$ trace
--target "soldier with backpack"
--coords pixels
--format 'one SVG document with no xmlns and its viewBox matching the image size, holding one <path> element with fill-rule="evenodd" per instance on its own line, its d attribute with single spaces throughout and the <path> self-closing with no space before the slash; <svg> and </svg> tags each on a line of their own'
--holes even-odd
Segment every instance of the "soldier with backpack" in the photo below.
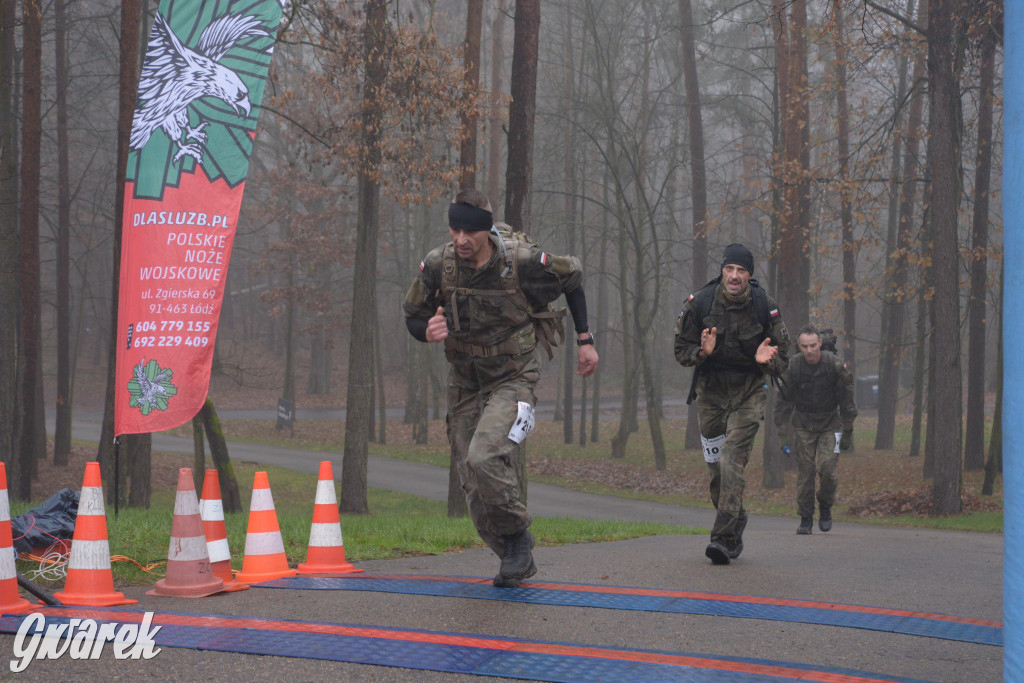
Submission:
<svg viewBox="0 0 1024 683">
<path fill-rule="evenodd" d="M 727 564 L 743 551 L 742 537 L 747 521 L 747 514 L 743 506 L 745 479 L 744 471 L 764 412 L 768 377 L 778 377 L 786 369 L 789 343 L 788 334 L 775 303 L 751 276 L 754 270 L 753 254 L 744 246 L 735 242 L 724 249 L 720 276 L 690 296 L 677 321 L 675 336 L 675 358 L 685 367 L 695 367 L 688 403 L 696 399 L 702 445 L 710 476 L 710 495 L 717 512 L 705 555 L 716 565 Z"/>
<path fill-rule="evenodd" d="M 798 465 L 797 488 L 797 507 L 801 519 L 796 534 L 812 534 L 816 483 L 815 474 L 820 481 L 817 493 L 819 512 L 819 528 L 823 533 L 832 529 L 831 509 L 835 501 L 838 483 L 837 468 L 840 451 L 847 449 L 852 438 L 853 422 L 858 413 L 855 402 L 853 377 L 843 362 L 833 351 L 825 350 L 825 341 L 834 349 L 834 336 L 829 329 L 824 336 L 816 327 L 809 325 L 799 330 L 797 341 L 800 354 L 791 360 L 783 378 L 783 388 L 775 407 L 775 424 L 781 427 L 791 420 L 794 430 L 795 452 Z"/>
<path fill-rule="evenodd" d="M 496 587 L 514 587 L 537 572 L 532 551 L 531 517 L 520 496 L 516 465 L 521 453 L 519 445 L 534 427 L 535 386 L 539 376 L 538 341 L 549 353 L 558 340 L 560 316 L 548 305 L 564 293 L 577 335 L 579 375 L 592 376 L 599 360 L 589 328 L 579 259 L 553 255 L 507 227 L 496 228 L 488 198 L 478 190 L 460 190 L 448 208 L 450 242 L 431 251 L 421 263 L 419 275 L 408 290 L 403 306 L 408 330 L 419 341 L 444 344 L 449 367 L 447 397 L 447 434 L 471 517 L 481 537 L 502 561 L 493 582 Z"/>
</svg>

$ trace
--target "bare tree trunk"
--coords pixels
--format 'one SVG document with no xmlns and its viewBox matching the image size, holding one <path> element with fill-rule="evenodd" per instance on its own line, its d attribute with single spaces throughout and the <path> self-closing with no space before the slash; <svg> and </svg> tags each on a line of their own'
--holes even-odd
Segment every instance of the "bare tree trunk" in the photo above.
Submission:
<svg viewBox="0 0 1024 683">
<path fill-rule="evenodd" d="M 466 35 L 464 45 L 464 63 L 465 67 L 464 84 L 467 91 L 478 89 L 479 83 L 483 0 L 467 0 Z M 461 124 L 465 134 L 460 146 L 460 189 L 475 188 L 475 180 L 477 149 L 477 127 L 475 119 L 464 114 L 461 119 Z"/>
<path fill-rule="evenodd" d="M 681 17 L 682 65 L 685 87 L 690 161 L 692 204 L 692 272 L 691 285 L 695 293 L 707 282 L 707 191 L 701 97 L 696 59 L 695 36 L 691 0 L 679 0 L 679 9 Z M 696 404 L 691 404 L 688 409 L 685 437 L 685 449 L 700 449 L 700 432 Z"/>
<path fill-rule="evenodd" d="M 55 0 L 55 54 L 57 84 L 56 96 L 58 165 L 57 314 L 57 390 L 54 447 L 54 464 L 64 466 L 68 465 L 71 443 L 71 426 L 73 406 L 70 353 L 71 304 L 70 299 L 70 206 L 67 95 L 67 38 L 64 0 Z"/>
<path fill-rule="evenodd" d="M 896 238 L 889 250 L 889 262 L 888 271 L 890 279 L 883 302 L 884 333 L 879 362 L 878 426 L 874 449 L 892 449 L 894 444 L 895 422 L 898 405 L 900 366 L 904 350 L 904 332 L 907 304 L 912 297 L 907 288 L 908 276 L 908 254 L 912 244 L 914 232 L 914 209 L 916 200 L 919 144 L 922 135 L 924 94 L 922 85 L 926 74 L 926 44 L 922 39 L 916 52 L 911 86 L 912 90 L 905 134 L 904 160 L 899 193 L 900 199 Z M 927 3 L 921 1 L 919 23 L 927 21 Z"/>
<path fill-rule="evenodd" d="M 810 258 L 804 252 L 809 232 L 809 171 L 807 62 L 806 33 L 806 0 L 795 0 L 790 4 L 776 0 L 773 10 L 776 31 L 776 70 L 778 75 L 782 134 L 782 212 L 779 222 L 779 271 L 786 274 L 777 282 L 778 302 L 785 318 L 797 324 L 808 319 L 809 311 Z M 789 11 L 788 22 L 786 15 L 787 6 Z"/>
<path fill-rule="evenodd" d="M 915 457 L 921 454 L 921 439 L 924 408 L 924 390 L 926 374 L 928 330 L 928 303 L 925 293 L 920 291 L 917 298 L 917 315 L 915 323 L 915 340 L 914 373 L 913 412 L 911 432 L 911 439 L 908 456 Z M 930 466 L 925 462 L 924 467 L 925 477 L 930 476 Z M 928 281 L 924 270 L 921 278 L 922 282 Z"/>
<path fill-rule="evenodd" d="M 532 159 L 536 94 L 539 30 L 540 26 L 540 0 L 516 0 L 515 8 L 511 90 L 512 101 L 509 114 L 508 147 L 508 159 L 506 171 L 506 183 L 505 222 L 526 233 L 530 233 L 529 197 L 532 175 Z"/>
<path fill-rule="evenodd" d="M 386 0 L 369 0 L 366 5 L 366 23 L 364 29 L 366 72 L 363 117 L 363 148 L 367 156 L 358 178 L 358 219 L 353 292 L 353 303 L 348 372 L 348 393 L 340 511 L 348 513 L 367 513 L 367 465 L 370 417 L 372 412 L 373 352 L 373 312 L 376 306 L 377 250 L 379 227 L 379 185 L 373 178 L 381 162 L 380 137 L 381 133 L 379 91 L 383 84 L 386 66 L 384 60 L 388 28 Z"/>
<path fill-rule="evenodd" d="M 508 153 L 506 172 L 505 222 L 528 234 L 531 228 L 529 195 L 531 189 L 538 53 L 540 21 L 540 0 L 516 0 L 515 5 L 513 54 L 510 92 L 512 100 L 509 112 Z M 522 501 L 526 502 L 527 482 L 525 443 L 519 447 L 520 456 L 515 462 Z"/>
<path fill-rule="evenodd" d="M 110 482 L 121 475 L 114 471 L 113 454 L 116 347 L 117 342 L 116 325 L 118 309 L 120 264 L 124 202 L 125 175 L 136 96 L 139 52 L 139 40 L 141 20 L 141 0 L 123 0 L 121 6 L 121 20 L 119 66 L 119 87 L 117 149 L 117 163 L 115 181 L 115 211 L 114 218 L 111 314 L 108 341 L 107 381 L 104 404 L 104 415 L 97 458 L 100 463 L 103 480 L 107 482 L 105 489 L 108 502 L 114 502 L 114 487 Z"/>
<path fill-rule="evenodd" d="M 39 430 L 46 427 L 37 423 L 38 378 L 41 360 L 40 316 L 39 232 L 41 123 L 41 5 L 39 0 L 23 0 L 22 8 L 23 32 L 23 106 L 19 249 L 20 304 L 19 308 L 20 338 L 19 346 L 21 425 L 19 453 L 22 476 L 12 497 L 24 500 L 31 499 L 31 481 L 36 471 L 36 459 L 42 455 L 37 450 Z"/>
<path fill-rule="evenodd" d="M 223 508 L 225 512 L 241 512 L 242 508 L 238 485 L 229 456 L 227 444 L 212 400 L 207 398 L 199 414 L 210 446 L 211 456 L 218 473 L 219 484 L 221 489 Z"/>
<path fill-rule="evenodd" d="M 564 202 L 568 252 L 572 254 L 576 253 L 576 241 L 577 223 L 576 204 L 577 182 L 576 173 L 577 163 L 575 135 L 576 119 L 573 103 L 576 90 L 574 81 L 575 67 L 572 46 L 572 15 L 570 11 L 565 12 L 564 54 L 565 70 L 564 97 L 562 103 L 564 109 L 563 140 L 565 147 L 563 154 L 563 172 L 565 176 L 566 190 Z M 574 372 L 576 364 L 576 346 L 572 341 L 572 335 L 567 335 L 564 353 L 562 354 L 562 384 L 564 388 L 562 398 L 563 442 L 568 445 L 575 442 L 574 415 Z"/>
<path fill-rule="evenodd" d="M 15 79 L 17 70 L 15 62 L 16 0 L 0 0 L 0 206 L 5 207 L 0 213 L 0 309 L 7 311 L 16 311 L 19 299 L 18 266 L 17 262 L 19 221 L 18 212 L 12 209 L 18 205 L 18 169 L 17 118 L 15 110 Z M 18 358 L 19 352 L 18 325 L 7 324 L 0 327 L 0 459 L 6 466 L 9 490 L 13 498 L 23 485 L 17 448 L 20 438 Z"/>
<path fill-rule="evenodd" d="M 997 373 L 996 400 L 988 452 L 985 468 L 985 474 L 982 489 L 982 495 L 992 495 L 994 491 L 995 478 L 1003 473 L 1002 456 L 1002 431 L 1003 377 L 1003 317 L 1002 306 L 997 309 L 998 319 L 998 337 L 996 367 Z M 998 302 L 1003 300 L 1004 274 L 1005 264 L 1000 273 Z"/>
<path fill-rule="evenodd" d="M 502 100 L 502 72 L 504 61 L 504 46 L 503 48 L 506 0 L 498 0 L 495 16 L 491 29 L 491 77 L 490 88 L 492 93 L 488 150 L 487 195 L 495 208 L 499 203 L 500 164 L 502 155 L 502 135 L 504 104 Z"/>
<path fill-rule="evenodd" d="M 647 418 L 652 440 L 653 457 L 656 470 L 665 471 L 667 467 L 666 451 L 660 421 L 660 413 L 657 403 L 653 368 L 648 353 L 644 349 L 641 353 L 641 362 L 643 366 L 645 389 Z M 646 349 L 646 341 L 641 348 Z"/>
<path fill-rule="evenodd" d="M 126 440 L 128 455 L 128 468 L 127 479 L 130 483 L 129 493 L 127 501 L 128 507 L 149 509 L 151 497 L 151 467 L 152 435 L 148 433 L 128 435 Z"/>
<path fill-rule="evenodd" d="M 386 444 L 387 415 L 386 417 L 387 401 L 385 389 L 386 385 L 381 344 L 381 335 L 379 319 L 379 313 L 375 308 L 374 313 L 375 332 L 374 339 L 375 365 L 376 370 L 375 374 L 377 382 L 376 388 L 378 416 L 378 435 L 377 442 L 382 445 Z"/>
<path fill-rule="evenodd" d="M 850 147 L 849 140 L 849 112 L 847 96 L 847 73 L 846 66 L 847 56 L 845 30 L 841 0 L 834 0 L 835 52 L 835 66 L 837 86 L 837 126 L 839 163 L 842 239 L 844 300 L 843 305 L 843 357 L 852 375 L 856 378 L 856 338 L 854 334 L 856 328 L 856 244 L 854 240 L 854 224 L 851 198 L 853 191 L 849 170 Z"/>
<path fill-rule="evenodd" d="M 929 78 L 929 170 L 931 177 L 929 200 L 934 246 L 932 252 L 934 295 L 931 306 L 933 383 L 928 392 L 937 399 L 930 402 L 929 423 L 935 425 L 935 441 L 928 440 L 928 449 L 935 457 L 932 513 L 937 514 L 955 514 L 961 511 L 962 463 L 962 393 L 960 359 L 959 310 L 959 261 L 957 225 L 961 180 L 959 67 L 962 44 L 956 24 L 959 5 L 951 0 L 931 0 L 929 8 L 928 50 Z"/>
<path fill-rule="evenodd" d="M 203 434 L 203 421 L 201 411 L 193 417 L 191 422 L 193 431 L 193 473 L 195 481 L 196 490 L 201 493 L 204 482 L 205 470 L 205 440 Z"/>
<path fill-rule="evenodd" d="M 296 306 L 294 299 L 294 264 L 290 263 L 286 278 L 288 293 L 285 303 L 284 356 L 284 374 L 282 390 L 282 397 L 291 407 L 291 435 L 294 436 L 294 426 L 296 418 L 296 392 L 295 369 L 295 337 L 294 328 L 295 324 Z M 311 367 L 310 374 L 310 381 L 317 374 Z M 283 424 L 279 422 L 275 425 L 275 430 L 283 428 Z"/>
<path fill-rule="evenodd" d="M 606 280 L 608 233 L 608 211 L 602 211 L 602 228 L 600 240 L 597 289 L 597 318 L 593 324 L 597 327 L 597 339 L 604 339 L 608 328 L 605 322 L 607 318 L 608 299 L 606 287 Z M 598 443 L 600 434 L 601 388 L 601 380 L 603 364 L 599 364 L 597 371 L 592 375 L 593 385 L 591 415 L 591 430 L 590 439 L 591 443 Z M 607 182 L 603 185 L 607 188 Z"/>
<path fill-rule="evenodd" d="M 965 437 L 964 465 L 967 470 L 979 470 L 984 466 L 985 397 L 985 343 L 988 248 L 989 194 L 992 157 L 992 125 L 996 38 L 992 27 L 987 27 L 982 38 L 977 144 L 977 159 L 974 192 L 974 209 L 970 269 L 970 297 L 968 305 L 968 335 L 969 345 L 968 360 L 967 415 Z"/>
</svg>

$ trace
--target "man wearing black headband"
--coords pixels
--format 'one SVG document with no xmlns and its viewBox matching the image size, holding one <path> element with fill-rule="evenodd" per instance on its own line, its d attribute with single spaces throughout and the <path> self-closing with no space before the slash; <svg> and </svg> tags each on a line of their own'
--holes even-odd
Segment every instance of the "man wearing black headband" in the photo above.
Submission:
<svg viewBox="0 0 1024 683">
<path fill-rule="evenodd" d="M 765 407 L 768 376 L 778 377 L 787 368 L 789 339 L 776 304 L 751 277 L 754 270 L 753 254 L 743 244 L 733 243 L 724 250 L 720 276 L 690 296 L 678 318 L 675 333 L 675 356 L 682 365 L 694 367 L 693 385 L 688 403 L 696 397 L 701 439 L 710 477 L 710 495 L 717 512 L 705 555 L 715 564 L 728 564 L 743 551 L 742 536 L 748 516 L 743 506 L 744 472 Z"/>
<path fill-rule="evenodd" d="M 516 464 L 522 453 L 519 445 L 534 426 L 535 386 L 539 376 L 537 314 L 564 293 L 577 334 L 579 374 L 587 378 L 597 369 L 598 357 L 589 329 L 580 262 L 574 257 L 556 256 L 543 251 L 540 246 L 500 234 L 494 226 L 490 203 L 482 192 L 463 189 L 448 207 L 451 242 L 431 251 L 420 265 L 420 272 L 407 293 L 403 306 L 409 331 L 418 341 L 444 343 L 449 366 L 447 400 L 447 433 L 471 517 L 481 537 L 502 560 L 493 585 L 512 588 L 537 572 L 531 551 L 535 540 L 528 529 L 532 519 L 520 497 Z"/>
</svg>

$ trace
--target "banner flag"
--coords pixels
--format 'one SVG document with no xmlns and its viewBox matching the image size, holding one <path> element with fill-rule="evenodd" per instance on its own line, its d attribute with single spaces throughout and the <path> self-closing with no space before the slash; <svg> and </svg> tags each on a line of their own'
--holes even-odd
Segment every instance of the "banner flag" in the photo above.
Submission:
<svg viewBox="0 0 1024 683">
<path fill-rule="evenodd" d="M 162 0 L 155 17 L 141 73 L 131 136 L 125 188 L 117 330 L 114 434 L 155 432 L 173 428 L 192 419 L 205 402 L 230 256 L 263 95 L 282 7 L 280 0 Z"/>
</svg>

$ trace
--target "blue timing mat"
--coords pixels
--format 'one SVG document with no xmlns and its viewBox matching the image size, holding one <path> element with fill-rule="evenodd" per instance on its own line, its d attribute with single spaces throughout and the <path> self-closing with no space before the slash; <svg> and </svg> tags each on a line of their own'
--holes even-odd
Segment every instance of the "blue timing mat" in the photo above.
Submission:
<svg viewBox="0 0 1024 683">
<path fill-rule="evenodd" d="M 527 582 L 516 588 L 495 588 L 489 579 L 460 577 L 359 575 L 330 577 L 292 577 L 258 584 L 259 587 L 315 590 L 352 590 L 510 601 L 534 604 L 737 617 L 857 628 L 999 646 L 1003 643 L 1002 627 L 998 622 L 911 611 L 797 600 L 680 591 L 544 582 Z"/>
<path fill-rule="evenodd" d="M 543 681 L 620 680 L 682 681 L 688 683 L 752 683 L 768 679 L 810 681 L 822 683 L 923 683 L 912 679 L 890 677 L 836 668 L 753 659 L 634 649 L 600 647 L 563 643 L 397 628 L 173 612 L 157 612 L 151 626 L 160 628 L 152 637 L 156 646 L 317 659 L 436 671 Z M 46 625 L 68 625 L 72 619 L 92 619 L 99 623 L 140 623 L 146 611 L 136 608 L 46 607 L 36 610 L 44 616 Z M 16 633 L 27 614 L 0 616 L 0 633 Z"/>
</svg>

